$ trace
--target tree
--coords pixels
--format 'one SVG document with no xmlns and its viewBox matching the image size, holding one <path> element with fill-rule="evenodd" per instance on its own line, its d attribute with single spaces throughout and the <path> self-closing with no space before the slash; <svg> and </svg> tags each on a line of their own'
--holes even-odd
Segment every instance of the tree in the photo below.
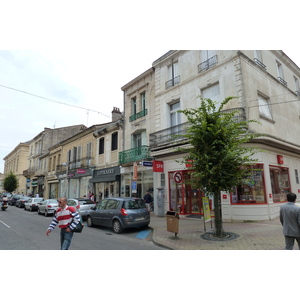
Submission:
<svg viewBox="0 0 300 300">
<path fill-rule="evenodd" d="M 248 122 L 258 122 L 253 120 L 243 121 L 237 121 L 236 114 L 238 110 L 222 111 L 224 105 L 234 98 L 230 96 L 223 101 L 217 110 L 216 105 L 211 99 L 205 99 L 201 98 L 201 104 L 199 108 L 182 110 L 181 112 L 185 114 L 189 122 L 186 132 L 180 136 L 186 138 L 191 146 L 187 148 L 180 147 L 176 150 L 188 152 L 183 161 L 193 165 L 189 168 L 194 171 L 191 174 L 191 183 L 207 194 L 214 194 L 215 224 L 215 235 L 222 238 L 223 232 L 220 191 L 225 191 L 229 192 L 234 186 L 238 186 L 242 180 L 248 177 L 251 173 L 249 166 L 253 166 L 257 160 L 252 158 L 253 154 L 259 151 L 257 149 L 244 145 L 259 135 L 248 132 Z"/>
<path fill-rule="evenodd" d="M 19 184 L 18 185 L 18 180 L 16 176 L 11 171 L 9 174 L 5 176 L 3 183 L 4 190 L 11 193 L 12 192 L 16 190 Z"/>
</svg>

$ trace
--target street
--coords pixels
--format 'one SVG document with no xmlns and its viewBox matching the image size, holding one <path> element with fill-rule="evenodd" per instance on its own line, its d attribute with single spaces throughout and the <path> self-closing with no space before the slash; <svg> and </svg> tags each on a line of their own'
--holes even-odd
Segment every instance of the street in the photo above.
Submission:
<svg viewBox="0 0 300 300">
<path fill-rule="evenodd" d="M 35 212 L 26 211 L 22 208 L 18 208 L 10 205 L 6 211 L 0 211 L 0 250 L 60 250 L 60 230 L 57 226 L 47 237 L 45 233 L 52 220 L 52 216 L 46 217 Z M 71 245 L 69 250 L 161 250 L 165 249 L 154 244 L 151 239 L 152 234 L 151 227 L 151 222 L 148 230 L 142 230 L 138 228 L 124 230 L 123 234 L 115 234 L 111 228 L 97 227 L 88 227 L 84 221 L 85 226 L 82 233 L 74 233 Z"/>
</svg>

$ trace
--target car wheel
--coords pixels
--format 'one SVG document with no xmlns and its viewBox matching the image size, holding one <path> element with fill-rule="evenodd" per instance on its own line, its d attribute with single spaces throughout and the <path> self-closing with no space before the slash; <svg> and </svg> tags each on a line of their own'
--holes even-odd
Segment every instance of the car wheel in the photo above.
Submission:
<svg viewBox="0 0 300 300">
<path fill-rule="evenodd" d="M 39 207 L 37 212 L 39 216 L 41 213 L 40 214 L 40 210 Z"/>
<path fill-rule="evenodd" d="M 89 215 L 87 218 L 87 223 L 88 227 L 92 227 L 93 226 L 93 222 L 91 217 Z"/>
<path fill-rule="evenodd" d="M 116 220 L 114 220 L 113 223 L 113 231 L 118 234 L 123 232 L 123 229 L 121 224 L 120 221 Z"/>
<path fill-rule="evenodd" d="M 32 209 L 32 207 L 29 208 L 30 212 L 34 211 Z"/>
</svg>

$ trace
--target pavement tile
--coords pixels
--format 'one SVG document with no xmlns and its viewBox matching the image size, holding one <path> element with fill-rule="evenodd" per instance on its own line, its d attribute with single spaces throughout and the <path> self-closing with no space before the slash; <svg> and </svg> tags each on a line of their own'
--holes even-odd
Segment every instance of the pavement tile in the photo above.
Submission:
<svg viewBox="0 0 300 300">
<path fill-rule="evenodd" d="M 179 223 L 179 231 L 176 238 L 175 233 L 167 231 L 167 222 L 166 217 L 158 217 L 151 213 L 151 221 L 150 225 L 153 229 L 153 239 L 154 243 L 161 245 L 170 249 L 179 250 L 283 250 L 285 245 L 280 222 L 278 217 L 272 220 L 262 221 L 245 222 L 241 221 L 237 222 L 229 222 L 225 220 L 223 222 L 223 231 L 237 234 L 239 237 L 235 239 L 227 241 L 216 241 L 206 240 L 200 237 L 205 232 L 203 219 L 191 218 L 180 216 Z M 210 223 L 206 223 L 206 230 L 209 231 L 211 227 Z M 298 245 L 295 245 L 294 249 L 298 249 Z"/>
</svg>

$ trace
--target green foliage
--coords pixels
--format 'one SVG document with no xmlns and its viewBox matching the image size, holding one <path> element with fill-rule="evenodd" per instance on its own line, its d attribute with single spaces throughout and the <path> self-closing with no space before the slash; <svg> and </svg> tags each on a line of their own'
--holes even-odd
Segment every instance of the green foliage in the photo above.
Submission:
<svg viewBox="0 0 300 300">
<path fill-rule="evenodd" d="M 243 179 L 249 176 L 251 171 L 247 166 L 253 165 L 257 160 L 252 158 L 253 154 L 260 150 L 245 145 L 259 135 L 248 132 L 248 123 L 257 121 L 251 120 L 238 122 L 235 116 L 238 111 L 221 111 L 223 108 L 233 97 L 227 97 L 221 104 L 218 111 L 214 102 L 210 99 L 202 99 L 200 108 L 182 110 L 181 112 L 185 114 L 188 120 L 189 124 L 185 134 L 180 135 L 188 140 L 191 147 L 187 148 L 178 147 L 177 151 L 188 153 L 184 160 L 185 163 L 189 162 L 192 166 L 191 181 L 190 183 L 207 194 L 214 194 L 215 220 L 215 235 L 221 237 L 223 233 L 220 191 L 230 191 L 232 187 L 239 185 Z"/>
<path fill-rule="evenodd" d="M 5 176 L 3 183 L 3 187 L 5 191 L 10 192 L 10 193 L 16 190 L 19 184 L 18 185 L 18 180 L 16 176 L 11 171 L 9 174 Z"/>
<path fill-rule="evenodd" d="M 218 110 L 217 110 L 214 102 L 210 99 L 202 99 L 200 108 L 194 109 L 187 109 L 182 111 L 187 117 L 189 124 L 186 132 L 183 136 L 188 139 L 191 147 L 184 150 L 189 153 L 185 158 L 185 162 L 192 161 L 192 165 L 191 169 L 194 171 L 192 175 L 193 181 L 203 192 L 212 193 L 216 191 L 228 191 L 234 186 L 240 184 L 241 180 L 249 175 L 250 170 L 244 166 L 253 165 L 257 160 L 252 158 L 253 154 L 259 150 L 251 147 L 246 147 L 246 143 L 258 135 L 249 133 L 247 127 L 247 123 L 252 122 L 257 122 L 252 120 L 248 121 L 238 122 L 234 120 L 235 111 L 229 112 L 221 112 L 223 106 L 229 102 L 234 97 L 228 97 L 223 101 Z M 177 150 L 183 151 L 182 148 Z"/>
</svg>

